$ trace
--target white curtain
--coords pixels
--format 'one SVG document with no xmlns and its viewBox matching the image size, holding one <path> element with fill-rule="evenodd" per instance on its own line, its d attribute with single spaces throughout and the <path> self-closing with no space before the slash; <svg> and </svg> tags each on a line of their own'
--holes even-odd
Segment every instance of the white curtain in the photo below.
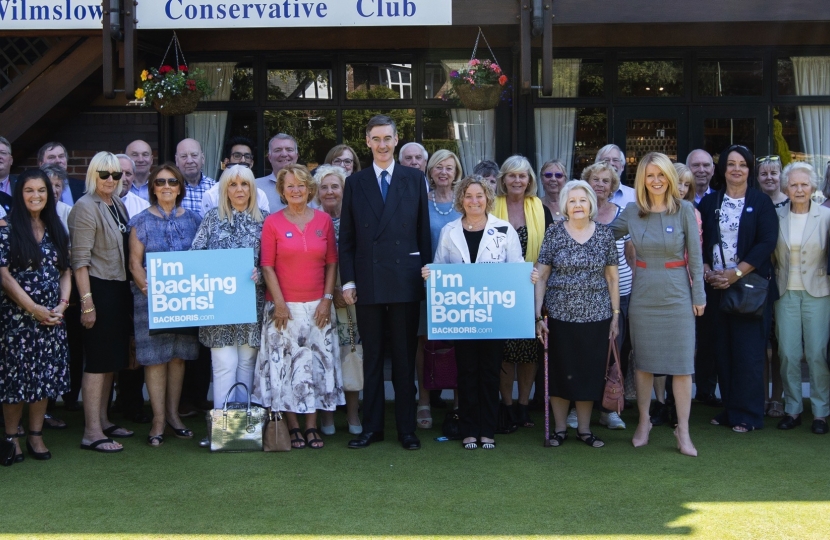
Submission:
<svg viewBox="0 0 830 540">
<path fill-rule="evenodd" d="M 830 106 L 799 106 L 798 111 L 800 126 L 799 133 L 806 158 L 814 167 L 820 178 L 824 177 L 825 165 L 830 154 Z M 830 96 L 830 56 L 822 57 L 792 57 L 795 79 L 796 93 L 800 96 Z"/>
<path fill-rule="evenodd" d="M 459 158 L 461 162 L 464 174 L 471 174 L 475 166 L 482 160 L 495 160 L 495 110 L 477 111 L 466 109 L 451 109 L 454 135 L 457 142 L 459 151 Z"/>
<path fill-rule="evenodd" d="M 553 159 L 558 159 L 565 164 L 566 171 L 571 172 L 574 150 L 574 142 L 576 127 L 576 108 L 537 108 L 534 112 L 536 148 L 536 163 L 539 168 L 547 161 Z M 577 58 L 553 59 L 553 97 L 565 98 L 578 97 L 579 75 L 581 60 Z M 540 197 L 545 196 L 541 180 L 538 184 L 538 193 Z"/>
<path fill-rule="evenodd" d="M 205 164 L 203 172 L 210 177 L 214 177 L 218 171 L 221 160 L 228 114 L 226 111 L 197 111 L 186 116 L 186 136 L 200 142 L 205 156 Z M 225 101 L 230 100 L 233 72 L 237 62 L 213 62 L 211 63 L 194 63 L 190 67 L 203 69 L 207 80 L 215 91 L 209 96 L 202 97 L 202 101 Z"/>
</svg>

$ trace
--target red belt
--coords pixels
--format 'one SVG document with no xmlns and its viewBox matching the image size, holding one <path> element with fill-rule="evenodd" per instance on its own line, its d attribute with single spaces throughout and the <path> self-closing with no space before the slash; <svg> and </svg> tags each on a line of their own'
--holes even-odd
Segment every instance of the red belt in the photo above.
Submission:
<svg viewBox="0 0 830 540">
<path fill-rule="evenodd" d="M 686 267 L 686 261 L 674 261 L 665 263 L 665 268 L 677 268 Z M 638 260 L 636 260 L 636 266 L 642 268 L 646 268 L 647 266 L 646 262 Z"/>
</svg>

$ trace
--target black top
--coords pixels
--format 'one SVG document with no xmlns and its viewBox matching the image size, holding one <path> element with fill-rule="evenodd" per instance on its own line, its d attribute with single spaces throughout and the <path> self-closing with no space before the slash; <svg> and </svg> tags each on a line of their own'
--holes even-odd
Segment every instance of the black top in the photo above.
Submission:
<svg viewBox="0 0 830 540">
<path fill-rule="evenodd" d="M 481 240 L 482 240 L 484 230 L 474 231 L 469 231 L 465 229 L 464 234 L 465 238 L 471 258 L 471 263 L 475 263 Z"/>
</svg>

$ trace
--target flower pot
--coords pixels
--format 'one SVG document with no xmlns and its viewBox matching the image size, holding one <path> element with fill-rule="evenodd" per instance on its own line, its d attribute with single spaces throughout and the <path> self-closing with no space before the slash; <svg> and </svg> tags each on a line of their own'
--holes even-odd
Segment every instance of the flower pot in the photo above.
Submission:
<svg viewBox="0 0 830 540">
<path fill-rule="evenodd" d="M 187 91 L 183 94 L 161 98 L 153 98 L 153 105 L 158 112 L 165 116 L 182 115 L 189 114 L 195 110 L 199 101 L 203 95 L 200 91 Z"/>
<path fill-rule="evenodd" d="M 466 85 L 459 85 L 454 88 L 461 102 L 467 109 L 474 110 L 487 110 L 495 108 L 498 104 L 503 88 L 499 85 L 494 84 L 492 85 L 470 86 Z"/>
</svg>

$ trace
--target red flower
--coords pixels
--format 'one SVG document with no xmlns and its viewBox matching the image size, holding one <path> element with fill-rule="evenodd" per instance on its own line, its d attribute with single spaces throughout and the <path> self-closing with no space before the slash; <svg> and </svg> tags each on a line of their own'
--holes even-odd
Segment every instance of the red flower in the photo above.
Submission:
<svg viewBox="0 0 830 540">
<path fill-rule="evenodd" d="M 184 83 L 189 90 L 194 91 L 196 90 L 196 84 L 195 80 L 189 79 Z"/>
<path fill-rule="evenodd" d="M 159 68 L 159 74 L 163 75 L 165 74 L 173 71 L 172 67 L 171 67 L 167 65 L 164 65 Z"/>
<path fill-rule="evenodd" d="M 187 73 L 188 71 L 188 67 L 185 65 L 181 65 L 178 67 L 178 71 L 180 72 Z"/>
<path fill-rule="evenodd" d="M 498 80 L 499 84 L 503 86 L 508 82 L 508 78 L 504 75 L 501 75 Z"/>
</svg>

